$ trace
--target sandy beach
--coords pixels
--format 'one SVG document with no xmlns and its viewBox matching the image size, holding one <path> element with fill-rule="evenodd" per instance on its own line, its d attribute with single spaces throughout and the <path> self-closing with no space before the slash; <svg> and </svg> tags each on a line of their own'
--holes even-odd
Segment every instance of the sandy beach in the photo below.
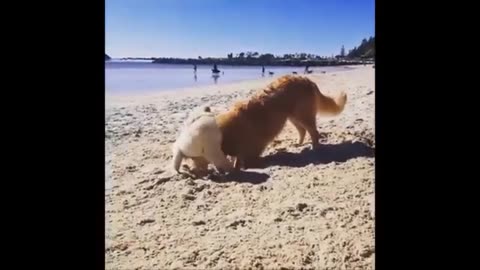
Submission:
<svg viewBox="0 0 480 270">
<path fill-rule="evenodd" d="M 235 101 L 248 98 L 254 91 L 265 86 L 278 76 L 268 77 L 258 80 L 178 90 L 143 96 L 106 96 L 105 142 L 106 188 L 105 200 L 106 244 L 105 251 L 106 269 L 373 269 L 375 250 L 373 198 L 374 194 L 375 138 L 374 122 L 375 102 L 375 69 L 369 64 L 342 71 L 303 75 L 313 80 L 324 94 L 336 95 L 341 91 L 346 91 L 348 99 L 344 112 L 336 117 L 317 117 L 317 127 L 322 136 L 319 149 L 313 152 L 308 134 L 303 145 L 297 147 L 298 133 L 290 122 L 264 153 L 268 166 L 263 169 L 251 169 L 231 176 L 194 179 L 168 171 L 172 157 L 171 146 L 189 112 L 197 106 L 209 105 L 215 113 L 227 110 Z"/>
</svg>

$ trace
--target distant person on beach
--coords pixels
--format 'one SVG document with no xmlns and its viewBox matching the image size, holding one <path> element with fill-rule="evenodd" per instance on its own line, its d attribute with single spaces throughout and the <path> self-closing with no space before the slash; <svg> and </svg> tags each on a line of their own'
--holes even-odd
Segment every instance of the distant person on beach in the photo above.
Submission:
<svg viewBox="0 0 480 270">
<path fill-rule="evenodd" d="M 308 64 L 305 68 L 305 73 L 309 73 L 309 67 Z"/>
<path fill-rule="evenodd" d="M 213 70 L 216 71 L 218 71 L 218 69 L 216 64 L 214 64 Z"/>
<path fill-rule="evenodd" d="M 194 64 L 194 73 L 198 72 L 197 71 L 197 66 L 198 65 Z"/>
<path fill-rule="evenodd" d="M 262 74 L 265 73 L 265 68 L 262 64 Z"/>
<path fill-rule="evenodd" d="M 221 76 L 217 75 L 213 75 L 212 77 L 214 81 L 215 84 L 217 84 L 218 78 Z"/>
</svg>

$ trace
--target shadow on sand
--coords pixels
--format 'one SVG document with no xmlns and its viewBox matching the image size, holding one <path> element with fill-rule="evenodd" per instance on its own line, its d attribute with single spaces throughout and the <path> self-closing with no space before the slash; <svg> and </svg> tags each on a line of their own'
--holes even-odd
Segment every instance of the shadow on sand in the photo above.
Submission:
<svg viewBox="0 0 480 270">
<path fill-rule="evenodd" d="M 270 176 L 268 174 L 264 173 L 248 170 L 246 171 L 239 171 L 230 173 L 226 175 L 219 175 L 211 176 L 210 179 L 214 182 L 220 183 L 233 182 L 243 183 L 260 184 L 266 182 L 269 178 Z"/>
<path fill-rule="evenodd" d="M 345 142 L 340 144 L 323 144 L 317 149 L 313 150 L 308 147 L 304 149 L 299 153 L 281 152 L 266 156 L 263 159 L 265 167 L 264 168 L 271 166 L 302 167 L 311 164 L 326 164 L 332 162 L 346 162 L 347 160 L 359 157 L 375 157 L 375 149 L 364 143 L 358 142 Z M 210 179 L 215 182 L 220 183 L 232 182 L 258 184 L 266 182 L 271 177 L 267 174 L 249 169 L 230 173 L 226 175 L 211 175 Z"/>
<path fill-rule="evenodd" d="M 324 164 L 332 162 L 345 162 L 350 159 L 360 157 L 375 157 L 375 149 L 366 144 L 359 142 L 349 142 L 351 141 L 338 144 L 321 144 L 318 149 L 313 150 L 308 147 L 304 149 L 299 153 L 281 152 L 266 156 L 263 159 L 266 167 L 275 165 L 293 167 L 300 167 L 312 164 Z"/>
</svg>

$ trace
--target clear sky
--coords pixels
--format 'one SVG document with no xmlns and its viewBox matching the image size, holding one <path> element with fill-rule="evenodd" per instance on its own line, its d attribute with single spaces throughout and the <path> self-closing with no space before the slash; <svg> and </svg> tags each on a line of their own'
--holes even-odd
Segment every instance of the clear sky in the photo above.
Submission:
<svg viewBox="0 0 480 270">
<path fill-rule="evenodd" d="M 375 35 L 375 0 L 105 0 L 106 53 L 114 58 L 123 57 L 168 57 L 195 58 L 199 56 L 226 57 L 231 51 L 235 55 L 241 52 L 254 51 L 282 55 L 286 53 L 311 53 L 323 56 L 336 55 L 340 53 L 341 45 L 345 46 L 346 52 L 361 43 L 362 39 Z"/>
</svg>

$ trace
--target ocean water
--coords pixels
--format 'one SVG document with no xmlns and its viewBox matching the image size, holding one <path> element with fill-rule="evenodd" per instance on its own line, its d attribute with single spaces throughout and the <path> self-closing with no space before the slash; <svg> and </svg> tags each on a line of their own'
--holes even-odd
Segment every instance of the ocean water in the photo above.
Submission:
<svg viewBox="0 0 480 270">
<path fill-rule="evenodd" d="M 193 65 L 165 64 L 155 64 L 143 61 L 125 61 L 113 60 L 105 62 L 105 90 L 107 94 L 142 94 L 165 90 L 169 90 L 200 86 L 204 86 L 216 84 L 221 84 L 263 78 L 261 71 L 263 67 L 255 66 L 226 66 L 218 65 L 218 69 L 222 71 L 218 76 L 213 76 L 211 70 L 213 65 L 197 65 L 197 71 L 195 75 Z M 303 74 L 305 68 L 301 67 L 282 67 L 277 66 L 273 67 L 265 66 L 265 72 L 264 77 L 269 77 L 269 71 L 274 72 L 273 76 L 287 74 L 291 74 L 295 71 L 299 74 Z M 339 67 L 311 67 L 314 73 L 344 70 L 347 68 L 341 66 Z"/>
</svg>

